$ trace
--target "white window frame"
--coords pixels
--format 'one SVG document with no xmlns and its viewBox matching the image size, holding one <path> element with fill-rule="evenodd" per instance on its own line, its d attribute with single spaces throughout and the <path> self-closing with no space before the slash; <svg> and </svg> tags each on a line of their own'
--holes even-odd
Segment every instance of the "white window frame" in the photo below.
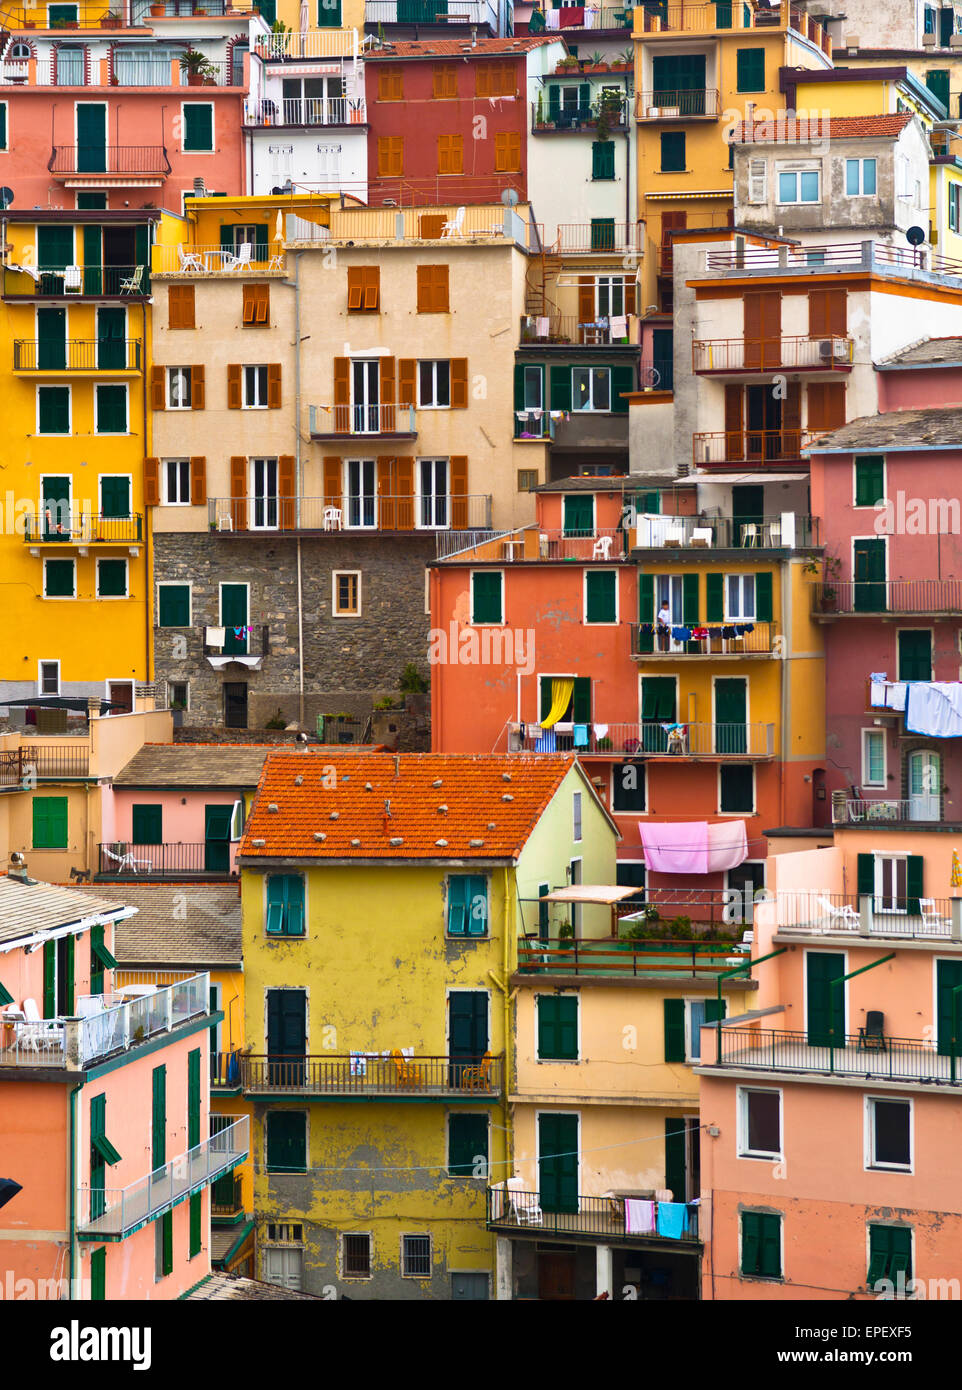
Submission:
<svg viewBox="0 0 962 1390">
<path fill-rule="evenodd" d="M 809 164 L 802 166 L 787 168 L 776 166 L 775 172 L 776 178 L 776 196 L 775 201 L 777 206 L 805 206 L 812 207 L 820 205 L 822 201 L 822 172 L 819 164 Z M 815 174 L 817 181 L 817 188 L 818 196 L 814 199 L 801 199 L 801 184 L 802 176 L 807 174 Z M 781 182 L 783 177 L 794 177 L 796 197 L 786 199 L 781 196 Z"/>
<path fill-rule="evenodd" d="M 181 152 L 190 155 L 216 152 L 217 145 L 216 126 L 216 103 L 212 102 L 190 101 L 181 101 Z M 187 119 L 185 113 L 187 106 L 196 107 L 203 105 L 209 106 L 211 113 L 211 145 L 209 150 L 186 150 L 186 135 Z"/>
<path fill-rule="evenodd" d="M 97 601 L 115 601 L 126 600 L 130 598 L 130 584 L 129 561 L 126 557 L 109 556 L 105 557 L 97 557 L 95 564 L 95 586 L 94 595 Z M 124 565 L 124 574 L 125 578 L 124 593 L 120 595 L 101 595 L 99 591 L 101 565 L 106 561 L 113 562 L 119 559 Z"/>
<path fill-rule="evenodd" d="M 878 159 L 873 157 L 845 157 L 844 162 L 844 194 L 848 197 L 878 197 Z M 864 187 L 865 181 L 865 167 L 868 163 L 873 165 L 873 180 L 876 187 L 870 192 L 866 192 Z M 849 169 L 852 165 L 857 166 L 857 178 L 858 188 L 856 192 L 852 193 L 848 191 Z"/>
<path fill-rule="evenodd" d="M 572 815 L 573 819 L 572 836 L 573 843 L 581 843 L 583 839 L 583 795 L 581 791 L 574 791 L 572 798 Z"/>
<path fill-rule="evenodd" d="M 685 1006 L 685 1039 L 686 1061 L 697 1065 L 700 1061 L 700 1028 L 707 1025 L 705 1021 L 698 1025 L 697 1036 L 693 1025 L 692 1005 L 704 1005 L 715 996 L 703 995 L 685 997 L 683 1001 Z"/>
<path fill-rule="evenodd" d="M 578 364 L 571 367 L 571 380 L 572 414 L 612 413 L 612 383 L 611 368 L 606 366 L 596 367 L 590 364 Z M 594 401 L 595 391 L 595 372 L 603 372 L 607 373 L 608 391 L 608 403 L 605 407 L 596 406 Z M 587 372 L 589 385 L 588 399 L 589 403 L 583 406 L 575 405 L 576 390 L 575 377 L 576 372 Z"/>
<path fill-rule="evenodd" d="M 490 1176 L 492 1166 L 491 1149 L 491 1118 L 489 1113 L 484 1111 L 471 1111 L 456 1107 L 447 1112 L 445 1124 L 445 1175 L 456 1180 L 465 1180 L 466 1175 L 462 1173 L 456 1174 L 451 1173 L 450 1144 L 450 1122 L 453 1117 L 464 1115 L 484 1119 L 486 1127 L 487 1167 L 486 1181 Z"/>
<path fill-rule="evenodd" d="M 170 411 L 189 411 L 193 408 L 192 401 L 192 375 L 190 366 L 167 366 L 165 370 L 165 391 L 166 409 Z M 186 382 L 187 403 L 174 403 L 172 387 L 175 376 L 179 377 Z"/>
<path fill-rule="evenodd" d="M 908 897 L 907 876 L 908 851 L 900 852 L 883 852 L 875 851 L 873 855 L 874 864 L 873 893 L 873 912 L 877 915 L 884 913 L 904 914 L 907 908 L 897 906 L 900 895 L 906 902 Z M 883 875 L 883 863 L 891 862 L 894 866 L 891 872 L 895 892 L 882 892 Z M 899 871 L 897 866 L 900 862 L 904 867 L 905 891 L 901 896 L 898 892 Z M 894 901 L 896 906 L 885 907 L 880 905 L 887 899 Z"/>
<path fill-rule="evenodd" d="M 130 434 L 130 397 L 129 388 L 126 382 L 99 382 L 94 384 L 94 434 L 117 438 L 124 437 Z M 125 406 L 125 429 L 121 431 L 100 431 L 99 426 L 99 403 L 101 387 L 108 385 L 112 388 L 120 386 L 123 390 Z"/>
<path fill-rule="evenodd" d="M 190 493 L 190 464 L 189 457 L 181 457 L 162 458 L 163 480 L 163 497 L 162 506 L 191 506 Z M 172 464 L 177 466 L 178 479 L 178 486 L 176 490 L 178 494 L 182 493 L 180 472 L 181 466 L 186 465 L 185 475 L 187 488 L 187 495 L 185 499 L 171 500 L 169 484 Z"/>
<path fill-rule="evenodd" d="M 532 1057 L 537 1065 L 558 1066 L 569 1066 L 580 1065 L 584 1059 L 582 1029 L 583 1017 L 580 990 L 554 990 L 550 993 L 541 992 L 534 995 Z M 539 1049 L 539 1012 L 541 998 L 553 999 L 558 997 L 573 997 L 577 1000 L 576 1023 L 577 1031 L 576 1056 L 572 1058 L 555 1058 L 541 1057 Z"/>
<path fill-rule="evenodd" d="M 739 1086 L 737 1090 L 737 1158 L 742 1159 L 750 1159 L 779 1162 L 784 1158 L 784 1095 L 781 1087 Z M 778 1127 L 779 1147 L 776 1151 L 754 1150 L 749 1147 L 749 1109 L 750 1097 L 755 1094 L 777 1095 L 778 1101 Z"/>
<path fill-rule="evenodd" d="M 451 525 L 451 482 L 450 459 L 442 456 L 437 457 L 417 457 L 416 462 L 416 529 L 449 529 Z M 433 487 L 429 493 L 424 491 L 422 465 L 430 465 L 432 485 L 434 482 L 437 465 L 444 465 L 445 483 L 443 495 Z M 437 517 L 442 496 L 444 521 L 438 522 Z M 425 507 L 426 503 L 433 521 L 424 522 Z"/>
<path fill-rule="evenodd" d="M 43 584 L 42 597 L 44 601 L 76 601 L 78 596 L 77 591 L 77 566 L 76 557 L 70 556 L 53 555 L 55 556 L 45 556 L 43 560 Z M 73 592 L 68 595 L 48 595 L 46 591 L 46 567 L 51 560 L 56 561 L 68 560 L 73 565 Z"/>
<path fill-rule="evenodd" d="M 251 456 L 248 461 L 249 477 L 249 517 L 251 529 L 259 531 L 277 531 L 280 525 L 279 456 Z M 275 477 L 275 490 L 273 494 L 269 491 L 261 493 L 254 487 L 259 464 L 264 477 L 268 476 L 272 463 Z M 258 523 L 255 519 L 259 509 L 264 517 L 270 516 L 270 504 L 272 498 L 274 505 L 274 523 L 264 520 Z"/>
<path fill-rule="evenodd" d="M 767 200 L 768 174 L 768 163 L 766 159 L 752 158 L 748 160 L 747 179 L 748 203 L 752 205 L 764 204 Z"/>
<path fill-rule="evenodd" d="M 111 686 L 126 686 L 130 688 L 131 702 L 131 710 L 136 711 L 136 702 L 135 683 L 133 679 L 126 678 L 109 678 L 104 682 L 105 692 L 104 697 L 107 701 L 111 701 Z M 114 711 L 108 711 L 108 715 L 113 716 Z"/>
<path fill-rule="evenodd" d="M 266 410 L 268 406 L 269 381 L 267 364 L 243 364 L 242 369 L 242 409 L 251 410 Z M 256 373 L 254 380 L 255 389 L 253 393 L 256 398 L 261 396 L 260 390 L 261 380 L 263 380 L 263 400 L 259 399 L 252 403 L 248 398 L 248 372 Z"/>
<path fill-rule="evenodd" d="M 506 625 L 506 595 L 505 574 L 504 570 L 486 571 L 469 570 L 469 592 L 471 612 L 471 625 L 485 627 Z M 499 622 L 480 622 L 475 618 L 473 604 L 474 586 L 474 576 L 478 573 L 499 573 L 501 584 L 501 617 Z"/>
<path fill-rule="evenodd" d="M 48 433 L 40 429 L 39 411 L 40 395 L 41 390 L 50 388 L 47 384 L 36 386 L 36 435 L 42 438 L 66 438 L 71 436 L 73 432 L 73 404 L 72 385 L 59 383 L 55 384 L 56 389 L 66 389 L 68 396 L 68 428 L 66 433 Z"/>
<path fill-rule="evenodd" d="M 618 626 L 620 618 L 620 586 L 618 580 L 619 570 L 608 571 L 606 567 L 584 567 L 582 586 L 583 590 L 582 597 L 583 626 L 594 628 Z M 604 622 L 589 622 L 587 617 L 588 597 L 588 575 L 613 571 L 615 578 L 614 592 L 615 596 L 615 614 L 612 620 Z"/>
<path fill-rule="evenodd" d="M 864 1167 L 866 1171 L 913 1174 L 914 1170 L 915 1146 L 915 1125 L 914 1106 L 912 1098 L 897 1094 L 883 1096 L 879 1095 L 864 1095 L 864 1134 L 865 1140 Z M 875 1160 L 875 1106 L 877 1102 L 904 1104 L 909 1106 L 909 1160 L 907 1164 L 882 1163 Z"/>
<path fill-rule="evenodd" d="M 172 707 L 173 698 L 172 691 L 172 687 L 176 685 L 184 687 L 187 698 L 184 703 L 184 711 L 189 710 L 191 706 L 190 701 L 190 680 L 174 680 L 167 678 L 165 683 L 166 687 L 165 693 L 167 706 Z"/>
<path fill-rule="evenodd" d="M 862 787 L 883 788 L 887 787 L 887 738 L 885 729 L 878 727 L 861 728 L 861 783 Z M 869 738 L 881 738 L 882 754 L 882 765 L 881 780 L 873 781 L 869 776 L 870 762 L 868 751 Z"/>
<path fill-rule="evenodd" d="M 720 761 L 717 771 L 717 805 L 718 809 L 716 813 L 720 816 L 745 817 L 757 814 L 757 799 L 758 793 L 755 763 L 748 763 L 752 776 L 752 807 L 747 810 L 732 811 L 722 810 L 721 805 L 722 795 L 721 778 L 723 765 Z M 737 764 L 731 763 L 730 766 L 741 766 L 744 764 Z"/>
<path fill-rule="evenodd" d="M 369 1231 L 349 1231 L 340 1233 L 340 1238 L 338 1242 L 338 1258 L 340 1269 L 340 1278 L 344 1280 L 362 1282 L 372 1280 L 374 1267 L 374 1248 L 373 1233 Z M 365 1237 L 368 1242 L 368 1273 L 363 1275 L 347 1273 L 345 1265 L 345 1249 L 344 1242 L 346 1237 Z"/>
<path fill-rule="evenodd" d="M 337 618 L 358 618 L 362 616 L 362 570 L 336 570 L 331 572 L 331 616 Z M 357 610 L 341 610 L 338 605 L 338 579 L 349 576 L 355 577 L 357 582 Z"/>
<path fill-rule="evenodd" d="M 429 1280 L 433 1277 L 433 1256 L 434 1252 L 432 1235 L 430 1231 L 416 1232 L 401 1232 L 399 1238 L 399 1264 L 401 1277 L 420 1281 Z M 414 1274 L 405 1272 L 405 1239 L 428 1240 L 428 1254 L 429 1272 L 425 1274 Z"/>
<path fill-rule="evenodd" d="M 417 405 L 419 409 L 438 410 L 447 410 L 451 408 L 451 359 L 426 359 L 417 360 Z M 435 399 L 431 401 L 424 400 L 421 395 L 422 367 L 432 367 L 431 376 L 432 388 Z M 447 371 L 447 386 L 448 402 L 444 404 L 437 401 L 438 389 L 438 368 L 443 366 Z"/>
<path fill-rule="evenodd" d="M 345 459 L 342 472 L 341 503 L 343 514 L 343 525 L 345 530 L 377 530 L 379 525 L 378 510 L 378 482 L 376 458 L 359 456 Z M 352 466 L 356 471 L 359 490 L 356 494 L 350 491 Z M 369 473 L 370 491 L 365 490 L 365 473 Z M 351 521 L 352 509 L 356 509 L 357 521 Z M 365 515 L 371 516 L 370 522 L 365 520 Z"/>
<path fill-rule="evenodd" d="M 160 627 L 159 619 L 160 605 L 160 591 L 165 588 L 172 587 L 182 588 L 187 586 L 188 592 L 188 618 L 186 627 L 193 627 L 193 605 L 192 580 L 184 581 L 158 581 L 156 585 L 156 600 L 157 626 Z M 168 631 L 174 631 L 183 630 L 178 626 L 166 626 L 161 630 Z"/>
<path fill-rule="evenodd" d="M 54 695 L 59 697 L 61 693 L 61 659 L 38 659 L 38 674 L 37 681 L 38 697 Z M 44 666 L 56 668 L 56 691 L 44 691 L 43 670 Z"/>
<path fill-rule="evenodd" d="M 726 615 L 726 620 L 757 622 L 757 574 L 753 572 L 726 572 L 724 578 L 725 582 L 724 591 L 724 611 Z M 752 612 L 742 611 L 734 612 L 730 606 L 729 599 L 730 587 L 732 580 L 736 582 L 740 610 L 746 610 L 746 583 L 749 579 L 751 581 L 752 597 Z"/>
<path fill-rule="evenodd" d="M 612 816 L 630 815 L 634 816 L 645 815 L 646 811 L 616 809 L 614 803 L 615 799 L 616 771 L 627 763 L 631 763 L 638 771 L 643 782 L 645 806 L 647 807 L 647 785 L 646 766 L 644 762 L 629 755 L 618 762 L 613 763 L 610 771 L 609 811 Z M 644 863 L 644 859 L 637 861 Z"/>
</svg>

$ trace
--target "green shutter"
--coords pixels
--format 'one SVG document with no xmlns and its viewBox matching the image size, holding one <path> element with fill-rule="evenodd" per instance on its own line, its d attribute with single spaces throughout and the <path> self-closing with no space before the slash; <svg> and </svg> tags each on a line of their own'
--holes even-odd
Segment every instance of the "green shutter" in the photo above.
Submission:
<svg viewBox="0 0 962 1390">
<path fill-rule="evenodd" d="M 592 145 L 592 180 L 610 180 L 615 178 L 615 143 L 611 139 L 604 141 L 595 141 Z"/>
<path fill-rule="evenodd" d="M 616 591 L 617 573 L 613 571 L 588 571 L 585 576 L 585 623 L 598 623 L 611 624 L 617 620 L 617 598 Z"/>
<path fill-rule="evenodd" d="M 948 113 L 950 102 L 950 71 L 943 69 L 938 70 L 929 70 L 925 75 L 925 83 L 929 90 L 942 104 Z"/>
<path fill-rule="evenodd" d="M 502 597 L 503 577 L 500 571 L 480 571 L 472 573 L 472 622 L 476 624 L 494 623 L 499 625 L 503 620 L 503 608 Z"/>
<path fill-rule="evenodd" d="M 689 627 L 697 626 L 699 619 L 699 577 L 697 573 L 684 573 L 683 580 L 682 618 L 684 624 Z"/>
<path fill-rule="evenodd" d="M 34 795 L 32 806 L 33 826 L 33 849 L 66 849 L 68 845 L 68 797 L 43 797 Z"/>
<path fill-rule="evenodd" d="M 90 1279 L 91 1287 L 91 1301 L 106 1301 L 106 1247 L 101 1247 L 91 1253 Z"/>
<path fill-rule="evenodd" d="M 874 506 L 884 498 L 884 457 L 879 455 L 857 457 L 854 462 L 855 478 L 855 507 L 869 507 Z"/>
<path fill-rule="evenodd" d="M 650 627 L 647 632 L 639 631 L 637 643 L 639 654 L 654 652 L 655 590 L 654 574 L 639 572 L 637 580 L 638 586 L 638 623 Z"/>
<path fill-rule="evenodd" d="M 97 563 L 97 592 L 99 597 L 122 597 L 127 595 L 127 570 L 126 561 L 121 559 L 100 559 Z"/>
<path fill-rule="evenodd" d="M 188 1114 L 187 1147 L 193 1150 L 200 1142 L 201 1090 L 201 1050 L 197 1048 L 188 1053 Z"/>
<path fill-rule="evenodd" d="M 772 622 L 773 618 L 773 577 L 771 572 L 762 572 L 755 575 L 756 603 L 756 617 L 758 621 Z"/>
<path fill-rule="evenodd" d="M 131 835 L 132 843 L 140 845 L 159 845 L 163 843 L 163 831 L 162 827 L 163 807 L 159 804 L 133 804 L 132 809 L 132 830 Z"/>
<path fill-rule="evenodd" d="M 49 559 L 45 561 L 44 572 L 44 591 L 45 597 L 74 597 L 75 589 L 74 579 L 75 573 L 73 560 L 63 560 Z"/>
<path fill-rule="evenodd" d="M 0 1007 L 5 1007 L 14 1002 L 14 996 L 8 991 L 4 985 L 0 981 Z"/>
<path fill-rule="evenodd" d="M 448 934 L 455 936 L 464 936 L 467 932 L 467 877 L 463 875 L 450 875 L 448 879 L 448 895 L 447 928 Z"/>
<path fill-rule="evenodd" d="M 754 771 L 752 765 L 734 764 L 723 764 L 720 773 L 720 809 L 722 813 L 749 813 L 753 812 L 754 794 Z"/>
<path fill-rule="evenodd" d="M 875 862 L 873 853 L 858 853 L 857 858 L 857 892 L 859 896 L 874 896 L 875 886 Z"/>
<path fill-rule="evenodd" d="M 724 622 L 724 577 L 722 573 L 710 572 L 705 575 L 706 583 L 706 622 Z"/>
<path fill-rule="evenodd" d="M 286 875 L 286 892 L 287 896 L 285 917 L 288 936 L 304 936 L 305 923 L 304 908 L 304 878 L 299 874 Z"/>
<path fill-rule="evenodd" d="M 166 1160 L 166 1067 L 162 1065 L 153 1069 L 152 1078 L 152 1170 L 164 1167 Z"/>
<path fill-rule="evenodd" d="M 664 1046 L 666 1062 L 684 1062 L 686 1058 L 685 1033 L 685 1002 L 680 999 L 664 999 Z"/>
<path fill-rule="evenodd" d="M 125 385 L 97 385 L 96 390 L 97 397 L 96 406 L 96 433 L 123 434 L 128 431 L 127 389 Z"/>
<path fill-rule="evenodd" d="M 75 973 L 76 939 L 72 934 L 66 938 L 65 949 L 65 1016 L 72 1017 L 74 1013 L 75 1003 Z"/>
<path fill-rule="evenodd" d="M 65 386 L 38 387 L 38 433 L 43 434 L 70 434 L 70 388 Z"/>
<path fill-rule="evenodd" d="M 201 1252 L 202 1244 L 202 1193 L 198 1192 L 191 1195 L 189 1202 L 189 1257 L 192 1258 Z"/>
<path fill-rule="evenodd" d="M 448 1117 L 448 1175 L 461 1177 L 486 1176 L 486 1171 L 480 1175 L 475 1172 L 476 1159 L 483 1158 L 486 1166 L 488 1157 L 488 1123 L 486 1115 L 476 1114 L 459 1115 L 454 1113 Z"/>
<path fill-rule="evenodd" d="M 293 1172 L 306 1170 L 306 1115 L 302 1112 L 273 1111 L 267 1115 L 267 1166 L 269 1170 Z"/>
<path fill-rule="evenodd" d="M 554 411 L 565 411 L 570 412 L 572 407 L 572 374 L 570 366 L 552 366 L 550 370 L 550 409 Z"/>
<path fill-rule="evenodd" d="M 43 1015 L 45 1019 L 55 1018 L 57 1013 L 56 1006 L 56 960 L 57 948 L 56 941 L 51 940 L 44 943 L 43 966 Z"/>
<path fill-rule="evenodd" d="M 524 375 L 525 369 L 523 365 L 515 365 L 514 370 L 514 409 L 516 412 L 525 410 L 524 391 Z M 521 428 L 521 422 L 516 422 L 516 428 Z"/>
<path fill-rule="evenodd" d="M 624 396 L 635 390 L 635 378 L 633 366 L 612 366 L 611 371 L 611 413 L 627 414 L 629 409 L 629 402 Z"/>
<path fill-rule="evenodd" d="M 742 1250 L 741 1271 L 742 1275 L 775 1278 L 781 1277 L 781 1258 L 780 1247 L 781 1217 L 775 1214 L 752 1212 L 742 1212 Z"/>
<path fill-rule="evenodd" d="M 752 1212 L 743 1212 L 741 1216 L 742 1240 L 741 1265 L 741 1274 L 746 1275 L 756 1275 L 759 1271 L 760 1231 L 759 1227 L 760 1221 L 759 1214 Z"/>
<path fill-rule="evenodd" d="M 103 968 L 118 969 L 118 962 L 104 944 L 104 933 L 105 929 L 103 925 L 92 927 L 91 942 L 92 957 L 95 953 Z"/>
<path fill-rule="evenodd" d="M 760 47 L 736 50 L 736 79 L 738 92 L 761 92 L 765 90 L 765 49 Z"/>
<path fill-rule="evenodd" d="M 592 537 L 594 526 L 594 501 L 592 495 L 572 494 L 564 496 L 562 500 L 563 512 L 563 535 Z"/>
<path fill-rule="evenodd" d="M 907 910 L 910 916 L 921 916 L 921 910 L 919 899 L 924 895 L 923 876 L 924 860 L 922 856 L 914 855 L 908 855 L 907 860 L 906 884 L 908 901 Z"/>
<path fill-rule="evenodd" d="M 925 630 L 907 629 L 898 632 L 898 680 L 903 681 L 932 681 L 932 650 L 931 633 Z"/>
<path fill-rule="evenodd" d="M 213 151 L 213 106 L 207 103 L 190 102 L 184 104 L 183 110 L 184 126 L 184 151 Z"/>
<path fill-rule="evenodd" d="M 673 1200 L 677 1202 L 685 1202 L 687 1197 L 687 1122 L 684 1118 L 674 1117 L 665 1120 L 665 1188 L 671 1191 Z"/>
<path fill-rule="evenodd" d="M 591 681 L 589 677 L 575 677 L 572 703 L 572 719 L 574 723 L 584 724 L 589 722 L 591 718 Z"/>
<path fill-rule="evenodd" d="M 911 1276 L 911 1229 L 907 1227 L 884 1226 L 871 1224 L 869 1228 L 869 1264 L 867 1276 L 867 1285 L 871 1290 L 878 1280 L 885 1278 L 894 1282 L 899 1272 L 903 1272 L 907 1281 Z"/>
<path fill-rule="evenodd" d="M 130 478 L 121 477 L 105 477 L 101 479 L 101 515 L 105 517 L 125 518 L 131 516 L 130 491 Z"/>
<path fill-rule="evenodd" d="M 7 103 L 0 103 L 0 150 L 7 150 Z"/>
<path fill-rule="evenodd" d="M 547 942 L 550 938 L 550 903 L 541 901 L 550 891 L 550 884 L 543 883 L 538 886 L 538 932 L 541 942 Z"/>
<path fill-rule="evenodd" d="M 615 251 L 615 223 L 614 218 L 592 218 L 590 224 L 590 250 L 595 251 Z"/>
<path fill-rule="evenodd" d="M 542 1060 L 578 1060 L 578 1010 L 579 1000 L 577 996 L 552 996 L 542 995 L 537 998 L 538 1032 L 538 1057 Z"/>
<path fill-rule="evenodd" d="M 660 139 L 660 172 L 684 172 L 686 168 L 686 132 L 676 131 L 661 132 Z"/>
<path fill-rule="evenodd" d="M 186 627 L 190 625 L 190 587 L 186 584 L 161 584 L 158 593 L 158 626 L 163 627 Z"/>
<path fill-rule="evenodd" d="M 162 1226 L 163 1256 L 162 1271 L 163 1276 L 169 1275 L 173 1269 L 173 1212 L 168 1212 L 161 1218 Z"/>
<path fill-rule="evenodd" d="M 717 998 L 706 998 L 704 1018 L 706 1023 L 715 1023 L 720 1019 L 724 1019 L 727 1014 L 727 1000 L 723 999 L 719 1002 Z"/>
<path fill-rule="evenodd" d="M 280 875 L 267 877 L 267 907 L 266 932 L 270 935 L 283 935 L 284 917 L 284 891 Z"/>
</svg>

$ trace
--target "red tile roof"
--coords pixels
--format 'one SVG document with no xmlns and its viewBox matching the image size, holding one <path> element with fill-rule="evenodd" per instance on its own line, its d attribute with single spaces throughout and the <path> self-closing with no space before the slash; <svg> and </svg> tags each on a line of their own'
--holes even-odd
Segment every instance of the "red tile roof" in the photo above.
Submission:
<svg viewBox="0 0 962 1390">
<path fill-rule="evenodd" d="M 462 57 L 509 56 L 513 53 L 519 56 L 537 47 L 554 42 L 563 42 L 559 34 L 479 39 L 473 46 L 469 36 L 457 39 L 428 39 L 417 41 L 403 41 L 387 42 L 380 48 L 372 49 L 365 54 L 365 62 L 394 58 Z"/>
<path fill-rule="evenodd" d="M 792 120 L 780 119 L 756 123 L 753 127 L 737 126 L 732 139 L 736 142 L 753 143 L 805 143 L 823 139 L 867 138 L 896 138 L 913 118 L 911 111 L 902 113 L 867 116 L 826 117 L 823 121 L 816 117 L 809 119 L 803 117 Z"/>
<path fill-rule="evenodd" d="M 369 859 L 516 859 L 548 803 L 575 762 L 575 755 L 363 754 L 345 750 L 325 759 L 323 766 L 297 752 L 279 752 L 267 758 L 239 851 L 250 858 Z"/>
</svg>

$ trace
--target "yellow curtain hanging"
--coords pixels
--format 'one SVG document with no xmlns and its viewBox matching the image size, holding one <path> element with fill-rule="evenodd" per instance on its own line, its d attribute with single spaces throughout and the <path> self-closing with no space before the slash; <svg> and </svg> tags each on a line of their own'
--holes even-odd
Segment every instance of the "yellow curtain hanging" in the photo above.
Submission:
<svg viewBox="0 0 962 1390">
<path fill-rule="evenodd" d="M 551 690 L 552 702 L 550 709 L 546 717 L 541 720 L 541 728 L 550 728 L 554 726 L 565 712 L 573 696 L 574 684 L 574 678 L 557 678 L 552 680 Z"/>
</svg>

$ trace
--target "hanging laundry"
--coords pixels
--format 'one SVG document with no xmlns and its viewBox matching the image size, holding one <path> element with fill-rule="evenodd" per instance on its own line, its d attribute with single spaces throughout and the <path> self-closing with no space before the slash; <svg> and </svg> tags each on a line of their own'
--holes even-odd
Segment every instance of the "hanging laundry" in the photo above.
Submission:
<svg viewBox="0 0 962 1390">
<path fill-rule="evenodd" d="M 655 1230 L 655 1202 L 629 1198 L 625 1202 L 625 1218 L 626 1234 L 635 1235 L 652 1234 Z"/>
<path fill-rule="evenodd" d="M 962 736 L 962 683 L 956 682 L 947 683 L 937 682 L 912 681 L 907 683 L 905 711 L 905 727 L 907 731 L 943 738 Z"/>
<path fill-rule="evenodd" d="M 661 1236 L 673 1239 L 681 1239 L 684 1233 L 687 1220 L 687 1205 L 683 1203 L 677 1203 L 657 1202 L 657 1233 Z"/>
<path fill-rule="evenodd" d="M 746 825 L 744 820 L 732 820 L 708 825 L 708 841 L 707 872 L 719 872 L 736 867 L 744 862 L 748 856 Z"/>
<path fill-rule="evenodd" d="M 686 642 L 690 640 L 692 635 L 691 629 L 683 626 L 674 626 L 670 629 L 673 640 L 680 642 Z"/>
<path fill-rule="evenodd" d="M 639 830 L 647 868 L 653 872 L 676 874 L 692 873 L 703 874 L 708 872 L 708 823 L 704 821 L 674 823 L 639 823 Z"/>
<path fill-rule="evenodd" d="M 573 727 L 573 743 L 576 748 L 588 746 L 588 726 L 585 724 L 575 724 Z"/>
</svg>

